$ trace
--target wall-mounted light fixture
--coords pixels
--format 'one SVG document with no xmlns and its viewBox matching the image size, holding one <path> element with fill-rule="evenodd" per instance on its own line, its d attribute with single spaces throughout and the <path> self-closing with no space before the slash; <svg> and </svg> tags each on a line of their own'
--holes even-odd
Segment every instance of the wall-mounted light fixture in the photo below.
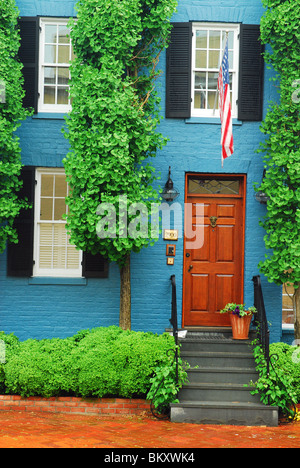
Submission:
<svg viewBox="0 0 300 468">
<path fill-rule="evenodd" d="M 171 178 L 171 167 L 169 167 L 169 176 L 164 188 L 161 194 L 163 199 L 168 202 L 173 202 L 180 194 L 178 190 L 174 186 L 173 182 Z"/>
<path fill-rule="evenodd" d="M 267 204 L 269 198 L 265 193 L 261 191 L 257 191 L 255 194 L 255 200 L 262 204 Z M 264 169 L 263 174 L 262 181 L 264 180 L 266 172 L 266 169 Z"/>
</svg>

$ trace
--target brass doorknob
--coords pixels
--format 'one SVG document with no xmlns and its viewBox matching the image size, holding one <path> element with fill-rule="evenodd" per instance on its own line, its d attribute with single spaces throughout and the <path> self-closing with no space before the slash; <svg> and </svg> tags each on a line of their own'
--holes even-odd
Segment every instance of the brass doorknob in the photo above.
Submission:
<svg viewBox="0 0 300 468">
<path fill-rule="evenodd" d="M 189 267 L 188 272 L 189 272 L 193 269 L 193 265 L 191 264 Z"/>
</svg>

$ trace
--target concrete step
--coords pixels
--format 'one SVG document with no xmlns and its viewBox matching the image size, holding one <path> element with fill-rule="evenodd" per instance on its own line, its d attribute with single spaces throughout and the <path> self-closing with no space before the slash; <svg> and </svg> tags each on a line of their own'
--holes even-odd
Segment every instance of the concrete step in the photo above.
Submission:
<svg viewBox="0 0 300 468">
<path fill-rule="evenodd" d="M 204 340 L 189 338 L 184 339 L 180 341 L 182 351 L 196 351 L 200 352 L 203 351 L 208 352 L 212 351 L 217 352 L 225 352 L 229 351 L 234 352 L 252 352 L 253 347 L 250 340 L 241 341 L 237 340 L 229 339 L 224 340 L 211 338 L 212 339 L 202 339 Z"/>
<path fill-rule="evenodd" d="M 260 403 L 260 399 L 259 395 L 251 395 L 252 387 L 245 387 L 244 385 L 240 384 L 202 383 L 188 383 L 181 388 L 177 397 L 181 402 L 190 401 L 201 401 L 212 402 L 216 401 L 239 402 L 245 402 Z"/>
<path fill-rule="evenodd" d="M 204 367 L 200 366 L 199 368 L 192 368 L 187 370 L 188 378 L 189 383 L 222 383 L 243 384 L 247 384 L 251 381 L 255 382 L 258 378 L 258 374 L 256 370 L 252 368 L 238 368 L 210 367 Z"/>
<path fill-rule="evenodd" d="M 248 368 L 252 367 L 255 368 L 255 361 L 252 352 L 221 352 L 193 351 L 186 351 L 182 350 L 180 354 L 182 359 L 187 362 L 193 367 L 197 366 L 214 367 L 224 367 L 233 368 L 237 367 L 241 368 L 245 367 Z"/>
<path fill-rule="evenodd" d="M 183 361 L 187 362 L 192 367 L 187 370 L 188 380 L 178 393 L 179 403 L 171 405 L 171 422 L 184 422 L 204 424 L 224 424 L 258 426 L 278 426 L 278 408 L 263 405 L 260 401 L 259 395 L 251 395 L 249 385 L 250 381 L 255 382 L 258 378 L 255 362 L 252 351 L 253 347 L 252 342 L 255 337 L 255 332 L 251 331 L 248 340 L 233 340 L 231 328 L 199 328 L 182 333 L 180 340 L 181 348 L 180 355 Z"/>
<path fill-rule="evenodd" d="M 262 404 L 252 403 L 217 401 L 213 402 L 191 401 L 186 401 L 181 403 L 171 404 L 171 422 L 203 424 L 233 425 L 252 426 L 265 426 L 274 427 L 278 425 L 278 407 L 266 406 Z"/>
</svg>

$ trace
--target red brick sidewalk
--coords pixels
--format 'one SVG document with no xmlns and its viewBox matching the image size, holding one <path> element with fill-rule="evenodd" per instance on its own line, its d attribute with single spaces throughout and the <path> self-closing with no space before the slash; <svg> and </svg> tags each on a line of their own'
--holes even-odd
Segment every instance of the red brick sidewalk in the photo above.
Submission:
<svg viewBox="0 0 300 468">
<path fill-rule="evenodd" d="M 179 451 L 184 448 L 300 448 L 300 423 L 292 423 L 274 428 L 258 427 L 225 426 L 178 424 L 167 421 L 160 421 L 148 415 L 142 416 L 105 416 L 28 412 L 15 410 L 11 411 L 4 410 L 0 411 L 0 448 L 133 448 L 150 448 L 175 449 Z M 97 461 L 101 461 L 102 454 Z"/>
</svg>

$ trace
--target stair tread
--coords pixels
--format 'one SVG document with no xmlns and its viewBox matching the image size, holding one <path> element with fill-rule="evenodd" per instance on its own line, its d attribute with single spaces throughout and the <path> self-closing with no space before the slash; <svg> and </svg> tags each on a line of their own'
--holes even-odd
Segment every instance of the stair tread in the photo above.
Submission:
<svg viewBox="0 0 300 468">
<path fill-rule="evenodd" d="M 242 407 L 252 409 L 271 410 L 276 410 L 279 408 L 276 406 L 268 406 L 261 403 L 250 402 L 230 401 L 199 401 L 185 400 L 178 403 L 171 403 L 170 406 L 173 407 L 201 407 L 224 408 L 234 408 L 241 409 Z"/>
<path fill-rule="evenodd" d="M 184 388 L 189 388 L 193 387 L 198 388 L 205 388 L 222 389 L 226 388 L 226 389 L 230 388 L 231 389 L 240 389 L 247 390 L 252 389 L 255 387 L 243 384 L 235 383 L 226 383 L 218 382 L 220 383 L 207 382 L 203 382 L 199 383 L 195 382 L 188 382 L 181 387 Z"/>
<path fill-rule="evenodd" d="M 186 351 L 182 350 L 180 354 L 183 359 L 186 358 L 215 358 L 222 359 L 220 358 L 229 359 L 246 359 L 253 358 L 254 361 L 253 353 L 228 351 L 228 352 L 203 351 Z"/>
<path fill-rule="evenodd" d="M 227 373 L 227 372 L 232 373 L 242 373 L 251 372 L 251 373 L 255 372 L 257 373 L 256 369 L 253 367 L 219 367 L 203 366 L 200 366 L 196 367 L 191 367 L 185 371 L 190 372 L 188 371 L 196 372 L 209 372 L 213 373 L 216 372 L 216 373 L 220 372 Z"/>
</svg>

